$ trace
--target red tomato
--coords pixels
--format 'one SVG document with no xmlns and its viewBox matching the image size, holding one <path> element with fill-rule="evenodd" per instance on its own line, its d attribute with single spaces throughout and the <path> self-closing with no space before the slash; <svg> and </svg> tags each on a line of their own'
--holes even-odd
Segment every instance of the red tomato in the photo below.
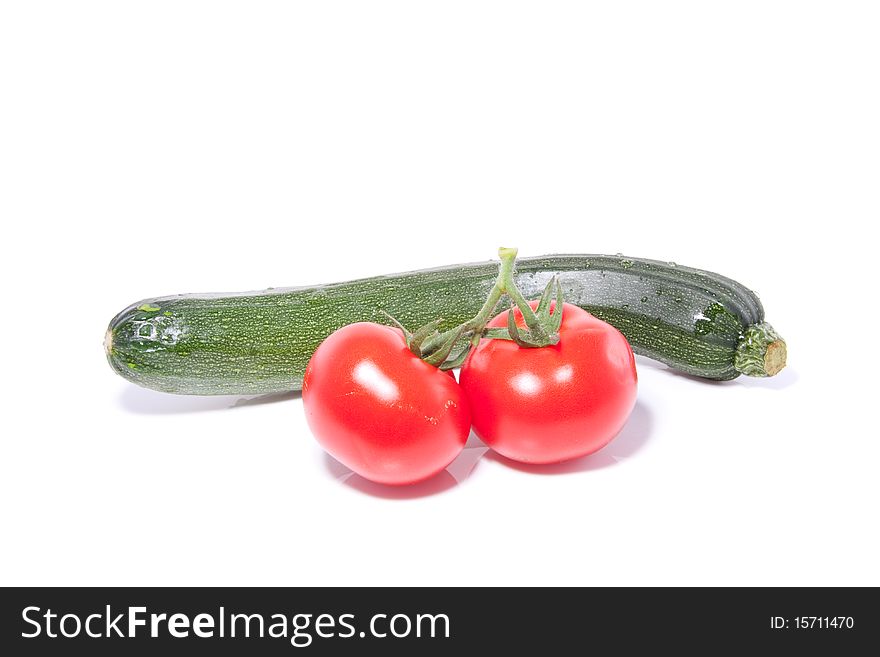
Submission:
<svg viewBox="0 0 880 657">
<path fill-rule="evenodd" d="M 302 398 L 309 426 L 322 447 L 343 464 L 367 479 L 386 484 L 409 484 L 425 479 L 444 469 L 463 449 L 470 431 L 470 414 L 467 400 L 453 376 L 422 361 L 407 348 L 402 332 L 391 327 L 370 323 L 358 323 L 343 327 L 329 336 L 314 353 L 305 371 Z"/>
<path fill-rule="evenodd" d="M 627 341 L 618 330 L 576 306 L 564 304 L 559 344 L 538 348 L 522 348 L 509 340 L 483 340 L 469 356 L 460 372 L 460 383 L 470 402 L 474 430 L 487 445 L 504 456 L 520 462 L 541 464 L 558 462 L 587 455 L 605 446 L 622 428 L 636 401 L 637 378 L 633 353 Z M 492 320 L 489 326 L 506 326 L 508 310 Z M 524 326 L 521 311 L 515 310 L 517 325 Z"/>
</svg>

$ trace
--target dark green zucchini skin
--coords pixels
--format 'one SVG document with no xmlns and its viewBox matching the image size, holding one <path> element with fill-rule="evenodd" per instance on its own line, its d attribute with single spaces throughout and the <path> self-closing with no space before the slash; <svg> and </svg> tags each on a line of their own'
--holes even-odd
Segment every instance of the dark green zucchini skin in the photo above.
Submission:
<svg viewBox="0 0 880 657">
<path fill-rule="evenodd" d="M 413 329 L 436 317 L 444 317 L 444 329 L 474 316 L 490 291 L 498 271 L 497 261 L 445 267 L 312 287 L 276 289 L 241 294 L 188 294 L 147 299 L 125 309 L 111 320 L 104 343 L 112 369 L 135 384 L 176 394 L 255 394 L 299 390 L 308 360 L 321 341 L 341 326 L 360 321 L 385 322 L 383 310 Z M 551 276 L 559 275 L 567 301 L 580 306 L 618 328 L 630 342 L 635 352 L 664 363 L 680 372 L 722 381 L 739 375 L 734 356 L 748 328 L 763 323 L 765 313 L 755 293 L 733 280 L 713 273 L 653 260 L 601 255 L 554 255 L 518 259 L 516 282 L 527 298 L 537 297 Z"/>
</svg>

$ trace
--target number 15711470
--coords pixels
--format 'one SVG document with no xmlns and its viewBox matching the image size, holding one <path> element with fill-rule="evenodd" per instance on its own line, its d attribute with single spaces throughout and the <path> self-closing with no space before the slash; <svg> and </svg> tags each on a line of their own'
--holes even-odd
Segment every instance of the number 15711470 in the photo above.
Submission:
<svg viewBox="0 0 880 657">
<path fill-rule="evenodd" d="M 790 628 L 799 629 L 852 629 L 854 626 L 854 618 L 850 616 L 800 616 L 789 618 L 778 616 L 773 616 L 770 620 L 770 625 L 772 629 L 786 629 Z"/>
</svg>

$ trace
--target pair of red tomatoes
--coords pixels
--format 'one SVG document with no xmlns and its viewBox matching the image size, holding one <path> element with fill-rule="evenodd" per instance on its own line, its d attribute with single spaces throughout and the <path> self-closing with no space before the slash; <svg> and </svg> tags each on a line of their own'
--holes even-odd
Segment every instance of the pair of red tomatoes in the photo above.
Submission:
<svg viewBox="0 0 880 657">
<path fill-rule="evenodd" d="M 341 328 L 326 339 L 313 355 L 305 373 L 302 396 L 309 427 L 326 451 L 355 472 L 372 481 L 397 485 L 413 483 L 430 477 L 446 467 L 464 449 L 471 427 L 491 449 L 512 460 L 536 464 L 556 463 L 590 454 L 607 444 L 623 426 L 635 403 L 637 378 L 632 350 L 621 332 L 578 307 L 565 303 L 558 345 L 523 349 L 510 340 L 482 340 L 462 366 L 458 383 L 452 375 L 422 361 L 409 350 L 401 330 L 373 323 L 357 323 Z M 506 327 L 508 310 L 492 320 L 489 326 Z M 521 311 L 514 310 L 518 325 L 524 325 Z"/>
</svg>

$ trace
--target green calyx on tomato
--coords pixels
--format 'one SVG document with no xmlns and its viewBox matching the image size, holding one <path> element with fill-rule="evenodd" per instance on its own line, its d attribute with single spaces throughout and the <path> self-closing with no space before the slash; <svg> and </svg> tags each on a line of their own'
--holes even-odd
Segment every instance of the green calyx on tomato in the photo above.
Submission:
<svg viewBox="0 0 880 657">
<path fill-rule="evenodd" d="M 499 273 L 494 285 L 480 310 L 473 318 L 451 329 L 441 332 L 437 329 L 443 320 L 437 318 L 411 333 L 391 315 L 385 314 L 403 333 L 408 348 L 419 358 L 430 364 L 445 370 L 461 367 L 471 350 L 477 346 L 482 338 L 509 340 L 524 348 L 537 348 L 557 344 L 559 340 L 558 332 L 562 321 L 563 297 L 562 287 L 557 276 L 548 282 L 538 303 L 530 305 L 516 285 L 514 279 L 514 265 L 518 249 L 501 247 L 499 251 L 500 263 Z M 521 328 L 511 321 L 505 328 L 488 326 L 499 303 L 505 295 L 522 314 L 525 326 Z M 461 342 L 465 342 L 454 355 L 453 351 Z"/>
</svg>

